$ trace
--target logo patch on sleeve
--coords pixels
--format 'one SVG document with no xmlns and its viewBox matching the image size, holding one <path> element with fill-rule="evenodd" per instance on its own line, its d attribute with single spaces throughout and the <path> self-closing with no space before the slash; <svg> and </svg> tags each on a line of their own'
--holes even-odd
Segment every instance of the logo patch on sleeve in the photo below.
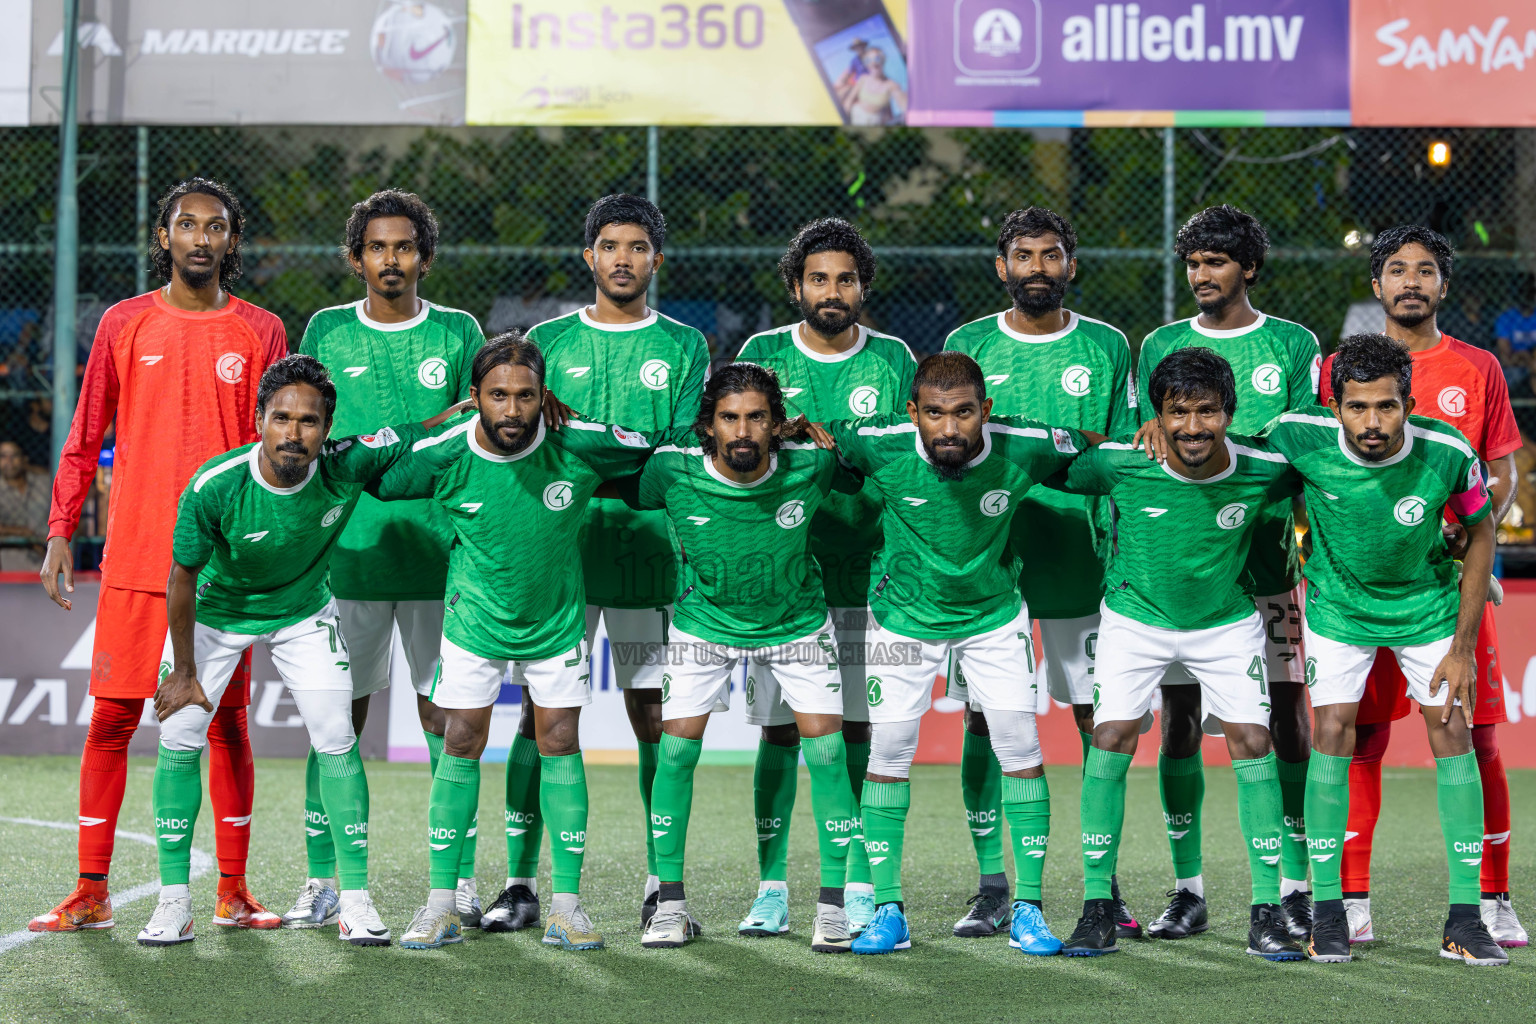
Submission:
<svg viewBox="0 0 1536 1024">
<path fill-rule="evenodd" d="M 380 448 L 389 446 L 399 442 L 400 438 L 390 427 L 386 427 L 374 434 L 358 436 L 358 441 L 367 448 Z"/>
<path fill-rule="evenodd" d="M 617 425 L 611 427 L 614 438 L 621 444 L 628 447 L 641 448 L 647 448 L 651 446 L 648 440 L 642 433 L 627 430 Z"/>
<path fill-rule="evenodd" d="M 1052 437 L 1054 445 L 1058 452 L 1066 454 L 1076 454 L 1078 450 L 1069 431 L 1061 428 L 1052 428 Z"/>
</svg>

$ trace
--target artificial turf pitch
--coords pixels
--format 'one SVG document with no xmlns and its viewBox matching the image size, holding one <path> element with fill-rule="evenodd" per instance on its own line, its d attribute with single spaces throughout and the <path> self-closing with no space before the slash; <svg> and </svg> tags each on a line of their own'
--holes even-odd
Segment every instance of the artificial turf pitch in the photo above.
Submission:
<svg viewBox="0 0 1536 1024">
<path fill-rule="evenodd" d="M 1160 1021 L 1528 1021 L 1536 1019 L 1536 952 L 1514 950 L 1508 967 L 1475 969 L 1437 958 L 1445 904 L 1445 867 L 1431 770 L 1389 770 L 1377 840 L 1373 905 L 1377 939 L 1347 965 L 1273 964 L 1245 954 L 1249 878 L 1236 827 L 1236 790 L 1230 768 L 1208 769 L 1204 849 L 1211 932 L 1183 941 L 1122 943 L 1122 952 L 1097 959 L 1031 958 L 1007 947 L 1006 936 L 956 940 L 950 932 L 977 880 L 954 767 L 915 768 L 905 856 L 905 889 L 913 949 L 885 957 L 815 955 L 808 950 L 817 874 L 804 769 L 791 844 L 791 933 L 771 939 L 738 938 L 734 930 L 757 888 L 749 767 L 705 766 L 698 771 L 688 862 L 690 906 L 705 925 L 705 937 L 680 950 L 644 950 L 639 944 L 638 904 L 644 877 L 641 815 L 633 768 L 588 766 L 592 805 L 583 900 L 608 941 L 607 950 L 573 954 L 542 946 L 538 930 L 504 936 L 470 932 L 464 943 L 435 951 L 352 948 L 336 940 L 336 930 L 239 932 L 211 925 L 215 871 L 193 880 L 197 941 L 165 949 L 140 948 L 133 939 L 154 908 L 153 893 L 117 910 L 115 930 L 16 940 L 28 919 L 60 899 L 74 879 L 77 760 L 60 756 L 0 759 L 0 1021 L 108 1019 L 127 1022 L 226 1021 L 683 1021 Z M 425 895 L 427 768 L 370 762 L 372 893 L 397 939 Z M 303 882 L 302 761 L 258 761 L 249 881 L 256 897 L 281 913 Z M 1154 773 L 1138 768 L 1131 775 L 1120 875 L 1125 894 L 1144 925 L 1160 912 L 1171 877 Z M 1050 768 L 1054 839 L 1046 869 L 1046 919 L 1060 937 L 1070 933 L 1081 905 L 1076 770 Z M 1536 861 L 1536 772 L 1513 772 L 1515 903 L 1536 924 L 1531 868 Z M 505 850 L 500 831 L 502 765 L 484 766 L 477 873 L 483 902 L 493 900 L 505 877 Z M 156 879 L 154 848 L 119 834 L 112 886 L 117 895 Z M 134 758 L 119 830 L 149 835 L 152 759 Z M 205 802 L 194 846 L 212 854 L 211 810 Z M 66 823 L 63 829 L 11 820 Z"/>
</svg>

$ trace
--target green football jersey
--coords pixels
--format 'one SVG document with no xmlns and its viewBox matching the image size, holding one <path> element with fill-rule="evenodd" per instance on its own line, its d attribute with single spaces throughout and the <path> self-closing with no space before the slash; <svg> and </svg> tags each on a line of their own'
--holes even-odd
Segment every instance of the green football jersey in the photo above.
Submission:
<svg viewBox="0 0 1536 1024">
<path fill-rule="evenodd" d="M 1305 565 L 1307 627 L 1336 642 L 1374 646 L 1418 645 L 1453 635 L 1460 602 L 1455 566 L 1441 534 L 1442 512 L 1448 505 L 1464 525 L 1474 525 L 1491 513 L 1492 506 L 1475 451 L 1454 427 L 1432 418 L 1410 415 L 1401 451 L 1382 463 L 1367 463 L 1346 446 L 1341 423 L 1325 408 L 1284 414 L 1269 428 L 1267 444 L 1287 457 L 1304 479 L 1313 550 Z"/>
<path fill-rule="evenodd" d="M 904 412 L 918 361 L 902 340 L 861 326 L 859 340 L 846 353 L 828 355 L 811 350 L 801 339 L 802 323 L 751 336 L 735 358 L 767 366 L 778 373 L 789 417 L 803 415 L 816 423 L 875 414 Z M 833 608 L 863 607 L 867 600 L 873 558 L 881 543 L 879 530 L 880 502 L 871 494 L 861 490 L 851 494 L 835 491 L 827 496 L 811 525 L 812 549 L 823 576 L 827 604 Z"/>
<path fill-rule="evenodd" d="M 637 481 L 620 483 L 637 508 L 664 510 L 670 524 L 679 571 L 674 621 L 678 629 L 712 643 L 750 648 L 771 646 L 803 638 L 823 627 L 827 617 L 822 575 L 813 552 L 811 525 L 834 485 L 847 492 L 858 489 L 862 481 L 840 467 L 835 453 L 808 443 L 783 442 L 763 476 L 749 484 L 738 483 L 721 474 L 702 448 L 691 444 L 659 446 Z"/>
<path fill-rule="evenodd" d="M 1246 590 L 1244 569 L 1256 525 L 1264 509 L 1299 492 L 1301 483 L 1283 456 L 1247 438 L 1229 435 L 1225 443 L 1230 463 L 1223 471 L 1203 480 L 1187 478 L 1125 442 L 1105 442 L 1084 453 L 1052 484 L 1080 493 L 1107 495 L 1111 503 L 1114 533 L 1101 584 L 1105 606 L 1140 623 L 1175 630 L 1205 629 L 1237 621 L 1255 613 L 1254 596 Z"/>
<path fill-rule="evenodd" d="M 1320 346 L 1311 331 L 1298 324 L 1262 313 L 1251 326 L 1230 330 L 1214 330 L 1199 326 L 1198 317 L 1165 325 L 1148 334 L 1140 351 L 1137 374 L 1142 415 L 1148 419 L 1156 415 L 1148 391 L 1153 370 L 1166 354 L 1178 348 L 1200 346 L 1211 348 L 1230 363 L 1235 379 L 1237 404 L 1230 430 L 1238 435 L 1256 435 L 1278 415 L 1288 410 L 1315 405 L 1321 364 Z M 1286 499 L 1263 511 L 1255 530 L 1247 566 L 1255 596 L 1263 597 L 1289 592 L 1301 577 L 1290 502 Z"/>
<path fill-rule="evenodd" d="M 1018 586 L 1018 568 L 1009 541 L 1010 521 L 1023 495 L 1038 482 L 1052 476 L 1088 445 L 1081 433 L 1020 418 L 994 418 L 983 426 L 983 446 L 960 480 L 943 479 L 931 463 L 915 426 L 904 413 L 827 424 L 845 459 L 865 475 L 881 496 L 884 544 L 876 558 L 868 604 L 881 627 L 915 639 L 955 639 L 978 635 L 1007 624 L 1020 612 L 1022 600 Z"/>
<path fill-rule="evenodd" d="M 316 312 L 307 326 L 298 351 L 316 357 L 329 368 L 338 393 L 333 433 L 352 434 L 382 422 L 426 421 L 468 396 L 472 361 L 485 341 L 478 322 L 468 313 L 422 301 L 418 316 L 399 323 L 381 323 L 367 318 L 362 300 Z M 446 579 L 448 546 L 453 534 L 446 515 L 429 501 L 384 503 L 367 494 L 361 498 L 333 557 L 331 580 L 337 597 L 355 600 L 435 600 L 440 598 Z"/>
<path fill-rule="evenodd" d="M 672 429 L 692 427 L 711 357 L 701 332 L 652 311 L 646 319 L 630 324 L 602 324 L 591 319 L 585 308 L 532 327 L 527 335 L 541 347 L 547 362 L 546 382 L 561 400 L 587 420 L 623 424 L 632 430 L 659 437 Z M 617 499 L 593 499 L 584 513 L 588 529 L 582 552 L 588 601 L 594 605 L 622 608 L 659 608 L 673 601 L 676 572 L 665 516 L 659 512 L 637 512 Z"/>
<path fill-rule="evenodd" d="M 530 661 L 565 653 L 583 639 L 585 594 L 580 549 L 584 509 L 602 480 L 637 472 L 652 443 L 641 434 L 598 423 L 572 421 L 559 430 L 546 430 L 541 417 L 533 442 L 516 455 L 501 455 L 487 449 L 476 440 L 477 415 L 414 443 L 412 451 L 375 486 L 380 498 L 429 498 L 446 511 L 454 531 L 445 590 L 444 635 L 458 646 L 484 658 Z"/>
<path fill-rule="evenodd" d="M 1004 312 L 966 324 L 949 335 L 944 349 L 969 354 L 983 368 L 994 415 L 1027 417 L 1047 423 L 1114 436 L 1138 427 L 1137 394 L 1130 350 L 1124 333 L 1106 323 L 1069 311 L 1067 327 L 1051 335 L 1025 335 L 1010 329 Z M 1021 561 L 1020 588 L 1032 615 L 1041 618 L 1075 618 L 1095 613 L 1099 606 L 1104 544 L 1108 531 L 1107 504 L 1095 496 L 1076 495 L 1038 487 L 1023 497 L 1013 519 L 1011 541 Z"/>
<path fill-rule="evenodd" d="M 381 429 L 374 434 L 326 441 L 303 481 L 289 488 L 276 488 L 261 477 L 257 464 L 260 442 L 242 446 L 206 462 L 193 476 L 180 499 L 173 543 L 173 560 L 189 569 L 198 569 L 197 621 L 221 631 L 259 636 L 293 624 L 324 606 L 333 596 L 326 576 L 330 560 L 362 491 L 408 453 L 411 443 L 426 433 L 417 423 Z"/>
</svg>

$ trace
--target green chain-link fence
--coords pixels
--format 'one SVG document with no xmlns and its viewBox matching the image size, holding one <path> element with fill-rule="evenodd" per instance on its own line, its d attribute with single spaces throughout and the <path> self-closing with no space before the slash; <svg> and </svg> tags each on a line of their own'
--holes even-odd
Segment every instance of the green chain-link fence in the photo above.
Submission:
<svg viewBox="0 0 1536 1024">
<path fill-rule="evenodd" d="M 1122 327 L 1135 344 L 1160 322 L 1194 314 L 1193 300 L 1170 251 L 1172 229 L 1203 206 L 1230 201 L 1258 215 L 1275 245 L 1254 299 L 1262 309 L 1310 326 L 1327 348 L 1337 340 L 1351 303 L 1369 299 L 1367 247 L 1374 232 L 1402 220 L 1429 223 L 1449 236 L 1461 255 L 1445 315 L 1447 330 L 1493 348 L 1495 317 L 1516 304 L 1536 258 L 1536 131 L 1333 129 L 665 129 L 171 128 L 87 127 L 81 129 L 81 234 L 79 354 L 82 365 L 103 308 L 152 285 L 143 254 L 155 197 L 177 179 L 199 173 L 228 181 L 248 205 L 246 272 L 236 291 L 281 316 L 295 345 L 313 311 L 362 295 L 336 252 L 349 206 L 380 186 L 416 190 L 436 209 L 445 243 L 423 293 L 434 301 L 467 309 L 489 330 L 528 325 L 591 300 L 592 285 L 580 257 L 582 216 L 593 198 L 618 190 L 652 194 L 668 217 L 667 263 L 657 282 L 661 310 L 704 331 L 719 358 L 728 358 L 749 334 L 795 316 L 773 268 L 785 242 L 801 222 L 834 213 L 859 222 L 876 246 L 881 268 L 867 312 L 870 323 L 906 339 L 918 353 L 938 350 L 949 330 L 1007 304 L 991 265 L 997 225 L 1008 210 L 1034 202 L 1070 216 L 1080 234 L 1079 271 L 1067 304 Z M 0 130 L 0 267 L 7 297 L 0 301 L 0 440 L 18 440 L 36 464 L 47 465 L 51 370 L 51 239 L 57 153 L 54 128 Z M 1536 435 L 1536 396 L 1518 384 L 1516 410 L 1528 434 Z M 1432 138 L 1450 142 L 1452 163 L 1436 170 L 1425 159 Z"/>
</svg>

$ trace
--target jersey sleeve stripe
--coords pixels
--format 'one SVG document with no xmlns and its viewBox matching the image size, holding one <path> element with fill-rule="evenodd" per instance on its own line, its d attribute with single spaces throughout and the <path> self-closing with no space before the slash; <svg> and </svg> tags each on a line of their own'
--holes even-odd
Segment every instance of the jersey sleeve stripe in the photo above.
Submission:
<svg viewBox="0 0 1536 1024">
<path fill-rule="evenodd" d="M 1302 423 L 1337 429 L 1342 426 L 1341 422 L 1333 418 L 1293 413 L 1283 413 L 1279 418 L 1280 422 Z"/>
<path fill-rule="evenodd" d="M 424 438 L 414 443 L 411 450 L 414 452 L 423 450 L 465 434 L 474 427 L 475 421 L 471 420 L 441 434 Z"/>
<path fill-rule="evenodd" d="M 1234 443 L 1232 448 L 1240 454 L 1248 457 L 1265 461 L 1288 464 L 1289 460 L 1284 455 L 1277 452 L 1260 450 Z"/>
<path fill-rule="evenodd" d="M 584 431 L 603 432 L 609 429 L 608 425 L 573 419 L 567 422 L 564 426 Z"/>
<path fill-rule="evenodd" d="M 861 427 L 857 429 L 857 434 L 861 436 L 884 436 L 903 433 L 914 433 L 917 429 L 915 424 L 907 423 L 880 427 L 872 426 Z"/>
<path fill-rule="evenodd" d="M 691 456 L 703 456 L 703 449 L 700 447 L 684 447 L 672 445 L 664 445 L 656 448 L 653 454 L 674 453 Z"/>
<path fill-rule="evenodd" d="M 224 463 L 201 474 L 193 484 L 194 493 L 199 492 L 203 486 L 210 482 L 219 475 L 230 469 L 248 465 L 248 457 L 233 457 Z"/>
<path fill-rule="evenodd" d="M 1128 443 L 1105 441 L 1096 447 L 1108 450 L 1127 451 L 1132 451 L 1136 450 L 1136 446 L 1132 444 Z"/>
<path fill-rule="evenodd" d="M 1038 428 L 1027 428 L 1015 427 L 992 423 L 984 424 L 984 429 L 991 433 L 1001 433 L 1018 436 L 1043 439 L 1048 436 L 1046 431 Z"/>
<path fill-rule="evenodd" d="M 1414 437 L 1441 443 L 1455 448 L 1468 457 L 1475 459 L 1480 458 L 1465 441 L 1450 435 L 1410 424 L 1408 429 L 1412 432 Z"/>
</svg>

